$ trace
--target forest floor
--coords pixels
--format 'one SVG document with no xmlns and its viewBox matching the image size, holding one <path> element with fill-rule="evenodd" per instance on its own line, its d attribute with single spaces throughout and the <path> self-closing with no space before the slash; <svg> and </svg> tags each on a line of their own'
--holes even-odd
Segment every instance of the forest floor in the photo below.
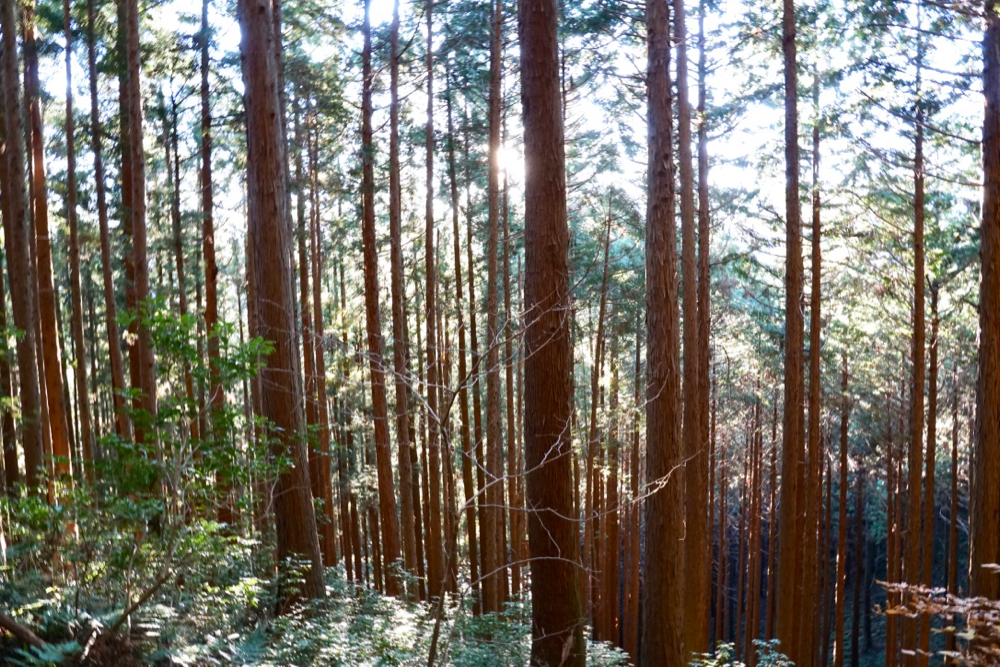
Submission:
<svg viewBox="0 0 1000 667">
<path fill-rule="evenodd" d="M 348 584 L 341 569 L 330 569 L 327 600 L 297 607 L 278 617 L 262 613 L 266 582 L 246 577 L 225 588 L 202 585 L 197 593 L 185 592 L 183 583 L 167 586 L 133 615 L 131 622 L 118 634 L 94 632 L 108 626 L 119 612 L 89 613 L 64 591 L 49 590 L 49 595 L 13 612 L 48 643 L 41 649 L 21 649 L 9 635 L 0 635 L 0 665 L 86 664 L 94 667 L 148 665 L 426 665 L 435 623 L 435 607 L 424 603 L 406 602 Z M 436 664 L 460 667 L 526 665 L 530 648 L 530 608 L 519 602 L 508 605 L 505 613 L 475 618 L 468 607 L 448 606 L 440 631 Z M 606 644 L 588 642 L 588 665 L 628 665 L 625 655 Z"/>
</svg>

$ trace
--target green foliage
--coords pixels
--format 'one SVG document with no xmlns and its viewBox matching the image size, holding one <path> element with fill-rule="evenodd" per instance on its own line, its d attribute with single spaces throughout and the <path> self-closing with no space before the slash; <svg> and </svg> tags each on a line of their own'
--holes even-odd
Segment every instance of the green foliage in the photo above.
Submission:
<svg viewBox="0 0 1000 667">
<path fill-rule="evenodd" d="M 714 654 L 703 654 L 691 662 L 692 667 L 744 667 L 746 663 L 736 660 L 736 650 L 733 644 L 723 642 L 716 645 Z M 755 639 L 753 643 L 756 651 L 758 667 L 793 667 L 793 663 L 784 655 L 778 651 L 779 641 Z"/>
</svg>

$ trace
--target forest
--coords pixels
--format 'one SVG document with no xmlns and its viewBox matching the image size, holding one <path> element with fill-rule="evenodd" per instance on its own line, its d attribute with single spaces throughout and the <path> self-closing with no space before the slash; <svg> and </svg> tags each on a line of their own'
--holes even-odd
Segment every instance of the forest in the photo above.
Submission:
<svg viewBox="0 0 1000 667">
<path fill-rule="evenodd" d="M 1000 665 L 1000 8 L 989 0 L 0 0 L 0 333 L 0 665 L 333 665 L 818 667 Z"/>
</svg>

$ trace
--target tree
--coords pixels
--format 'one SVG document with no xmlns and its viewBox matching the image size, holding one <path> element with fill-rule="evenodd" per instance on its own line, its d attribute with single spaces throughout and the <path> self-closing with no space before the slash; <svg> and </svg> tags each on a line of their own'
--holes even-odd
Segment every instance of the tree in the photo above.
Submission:
<svg viewBox="0 0 1000 667">
<path fill-rule="evenodd" d="M 127 129 L 128 138 L 129 168 L 122 171 L 127 174 L 124 185 L 129 191 L 128 202 L 123 198 L 123 206 L 127 209 L 128 225 L 131 230 L 134 301 L 137 333 L 136 354 L 131 362 L 138 365 L 138 374 L 133 370 L 133 377 L 139 376 L 142 408 L 150 417 L 156 414 L 156 384 L 153 349 L 149 329 L 142 321 L 142 312 L 148 305 L 149 289 L 149 271 L 147 253 L 145 152 L 142 139 L 143 117 L 143 105 L 140 81 L 141 63 L 138 0 L 119 0 L 124 7 L 125 25 L 118 28 L 125 33 Z M 137 441 L 144 442 L 144 431 L 137 428 L 135 433 Z"/>
<path fill-rule="evenodd" d="M 83 328 L 83 306 L 80 273 L 80 245 L 76 207 L 76 178 L 72 80 L 72 34 L 71 5 L 69 0 L 64 0 L 63 5 L 65 43 L 65 61 L 67 82 L 65 131 L 67 150 L 67 218 L 70 229 L 70 275 L 72 312 L 72 328 L 76 366 L 74 373 L 76 383 L 77 399 L 76 403 L 79 415 L 81 445 L 87 479 L 93 483 L 94 440 L 91 425 L 91 409 L 87 376 L 87 359 Z"/>
<path fill-rule="evenodd" d="M 411 468 L 411 450 L 414 446 L 410 439 L 409 426 L 409 395 L 410 389 L 407 385 L 409 354 L 406 329 L 407 325 L 403 307 L 404 290 L 401 219 L 401 194 L 399 158 L 399 97 L 398 90 L 399 68 L 399 1 L 394 1 L 391 34 L 390 75 L 390 111 L 389 196 L 392 330 L 393 342 L 393 366 L 395 373 L 395 399 L 400 487 L 400 503 L 404 560 L 407 571 L 413 574 L 417 573 L 417 547 L 416 524 L 414 520 L 413 472 Z"/>
<path fill-rule="evenodd" d="M 701 353 L 702 321 L 699 316 L 694 197 L 694 177 L 691 129 L 691 107 L 689 99 L 686 18 L 683 0 L 673 0 L 674 37 L 677 47 L 678 158 L 680 183 L 680 213 L 682 233 L 683 331 L 683 406 L 682 435 L 687 462 L 684 473 L 685 495 L 685 524 L 684 557 L 686 563 L 698 563 L 708 551 L 707 514 L 706 510 L 708 474 L 707 440 L 700 422 L 707 417 L 707 403 L 702 403 L 702 372 Z M 686 650 L 689 657 L 708 650 L 710 603 L 709 570 L 692 566 L 685 577 L 685 598 L 690 602 L 684 617 Z"/>
<path fill-rule="evenodd" d="M 48 189 L 45 160 L 37 43 L 33 1 L 25 5 L 24 21 L 25 27 L 24 57 L 25 63 L 25 94 L 28 106 L 31 156 L 31 186 L 37 276 L 37 308 L 41 341 L 43 377 L 48 415 L 48 429 L 51 440 L 51 450 L 57 477 L 71 474 L 70 458 L 71 454 L 69 430 L 63 396 L 63 387 L 59 351 L 59 333 L 56 318 L 56 302 L 48 212 Z"/>
<path fill-rule="evenodd" d="M 391 464 L 391 454 L 388 429 L 388 412 L 383 365 L 383 352 L 379 306 L 377 254 L 375 235 L 373 152 L 371 120 L 371 93 L 372 87 L 371 60 L 371 34 L 368 16 L 370 5 L 366 0 L 364 31 L 365 46 L 363 54 L 364 64 L 362 131 L 362 167 L 363 171 L 362 194 L 362 228 L 364 252 L 367 347 L 371 378 L 371 389 L 376 463 L 378 475 L 378 499 L 386 569 L 399 558 L 399 536 Z M 386 594 L 397 596 L 400 592 L 400 581 L 394 573 L 386 578 Z"/>
<path fill-rule="evenodd" d="M 488 97 L 489 155 L 488 180 L 487 301 L 486 400 L 486 465 L 487 471 L 484 519 L 482 523 L 482 566 L 483 610 L 487 613 L 500 611 L 503 600 L 501 581 L 506 579 L 505 550 L 501 548 L 503 529 L 504 486 L 501 451 L 503 447 L 500 402 L 500 368 L 499 281 L 498 270 L 500 206 L 499 157 L 501 121 L 501 3 L 496 1 L 492 13 L 492 30 L 490 44 L 490 73 Z"/>
<path fill-rule="evenodd" d="M 112 265 L 111 248 L 102 146 L 98 91 L 95 24 L 96 20 L 95 0 L 88 0 L 87 39 L 90 100 L 90 126 L 91 146 L 94 162 L 94 177 L 100 238 L 106 329 L 112 385 L 112 400 L 114 408 L 116 432 L 120 437 L 131 438 L 131 425 L 125 409 L 123 394 L 125 387 L 121 342 L 118 331 L 117 310 Z"/>
<path fill-rule="evenodd" d="M 678 543 L 683 533 L 684 511 L 682 479 L 675 473 L 685 457 L 680 435 L 681 416 L 677 399 L 680 388 L 676 237 L 674 209 L 671 97 L 669 73 L 670 57 L 669 7 L 666 0 L 648 0 L 646 4 L 648 153 L 646 233 L 646 305 L 647 345 L 645 526 L 646 534 L 645 581 L 641 612 L 642 616 L 641 664 L 682 664 L 686 661 L 684 649 L 683 545 Z"/>
<path fill-rule="evenodd" d="M 266 0 L 240 0 L 238 9 L 242 35 L 241 50 L 247 124 L 248 241 L 255 285 L 256 333 L 274 345 L 261 371 L 261 415 L 271 423 L 268 433 L 272 457 L 290 460 L 292 465 L 278 475 L 274 499 L 278 559 L 301 558 L 308 563 L 300 591 L 305 598 L 324 597 L 324 587 L 304 439 L 301 378 L 296 371 L 293 298 L 286 236 L 289 231 L 284 219 L 285 185 L 279 116 L 275 48 L 280 48 L 280 35 L 274 34 L 271 3 Z"/>
<path fill-rule="evenodd" d="M 34 320 L 35 281 L 29 260 L 29 228 L 25 182 L 25 152 L 21 139 L 24 135 L 18 72 L 15 3 L 10 2 L 0 5 L 0 20 L 2 24 L 4 93 L 5 176 L 0 182 L 9 192 L 4 198 L 9 202 L 9 215 L 4 211 L 4 236 L 14 324 L 21 333 L 17 340 L 17 355 L 20 399 L 22 416 L 22 445 L 25 462 L 25 477 L 28 488 L 35 489 L 38 485 L 43 463 L 43 447 L 40 388 L 38 382 Z"/>
<path fill-rule="evenodd" d="M 981 231 L 981 277 L 979 314 L 980 344 L 978 367 L 976 425 L 972 473 L 970 544 L 970 592 L 974 595 L 1000 600 L 1000 578 L 984 565 L 1000 561 L 1000 526 L 996 525 L 1000 512 L 1000 497 L 990 490 L 990 480 L 1000 479 L 1000 265 L 1000 128 L 1000 18 L 993 0 L 985 2 L 986 27 L 983 42 L 984 65 L 983 88 L 986 102 L 983 135 L 984 180 Z"/>
<path fill-rule="evenodd" d="M 782 651 L 797 663 L 802 663 L 809 650 L 798 643 L 801 614 L 795 612 L 794 601 L 805 595 L 801 551 L 808 532 L 802 518 L 809 489 L 804 485 L 803 418 L 803 318 L 800 304 L 803 293 L 803 266 L 801 246 L 801 223 L 799 201 L 799 172 L 796 57 L 796 22 L 794 0 L 783 0 L 782 41 L 784 61 L 785 128 L 784 132 L 786 189 L 785 198 L 785 247 L 786 255 L 785 278 L 784 408 L 781 476 L 782 480 L 779 525 L 779 566 L 781 574 L 778 580 L 776 620 L 776 636 L 780 640 Z"/>
<path fill-rule="evenodd" d="M 433 113 L 434 105 L 433 82 L 433 4 L 429 1 L 426 5 L 427 52 L 426 57 L 427 87 L 426 144 L 425 176 L 426 182 L 424 247 L 425 257 L 425 294 L 424 311 L 426 327 L 427 384 L 426 401 L 426 417 L 428 421 L 428 486 L 429 498 L 427 560 L 428 592 L 432 598 L 443 594 L 444 577 L 441 503 L 442 490 L 441 483 L 440 420 L 438 394 L 439 388 L 436 322 L 436 257 L 434 235 L 434 132 Z"/>
<path fill-rule="evenodd" d="M 525 466 L 532 604 L 532 638 L 531 661 L 533 665 L 583 665 L 585 661 L 582 627 L 584 621 L 577 583 L 578 554 L 577 529 L 572 517 L 572 449 L 568 434 L 572 412 L 571 373 L 572 361 L 568 321 L 569 293 L 565 155 L 559 81 L 557 25 L 558 10 L 555 0 L 521 0 L 519 6 L 519 39 L 521 47 L 521 86 L 526 170 L 533 175 L 525 184 L 525 334 Z"/>
</svg>

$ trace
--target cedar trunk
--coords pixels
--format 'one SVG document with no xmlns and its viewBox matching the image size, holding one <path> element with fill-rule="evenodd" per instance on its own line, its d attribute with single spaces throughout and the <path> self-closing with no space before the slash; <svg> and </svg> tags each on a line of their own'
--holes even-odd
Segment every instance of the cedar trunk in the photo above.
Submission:
<svg viewBox="0 0 1000 667">
<path fill-rule="evenodd" d="M 521 49 L 521 78 L 525 163 L 532 176 L 525 184 L 525 319 L 528 323 L 525 335 L 525 457 L 528 524 L 532 609 L 532 665 L 584 666 L 586 657 L 582 631 L 584 617 L 576 581 L 579 553 L 577 524 L 572 518 L 572 447 L 566 435 L 572 416 L 572 354 L 568 319 L 564 316 L 570 305 L 564 133 L 559 92 L 559 60 L 557 30 L 558 7 L 555 0 L 521 0 L 519 4 L 519 38 Z"/>
</svg>

